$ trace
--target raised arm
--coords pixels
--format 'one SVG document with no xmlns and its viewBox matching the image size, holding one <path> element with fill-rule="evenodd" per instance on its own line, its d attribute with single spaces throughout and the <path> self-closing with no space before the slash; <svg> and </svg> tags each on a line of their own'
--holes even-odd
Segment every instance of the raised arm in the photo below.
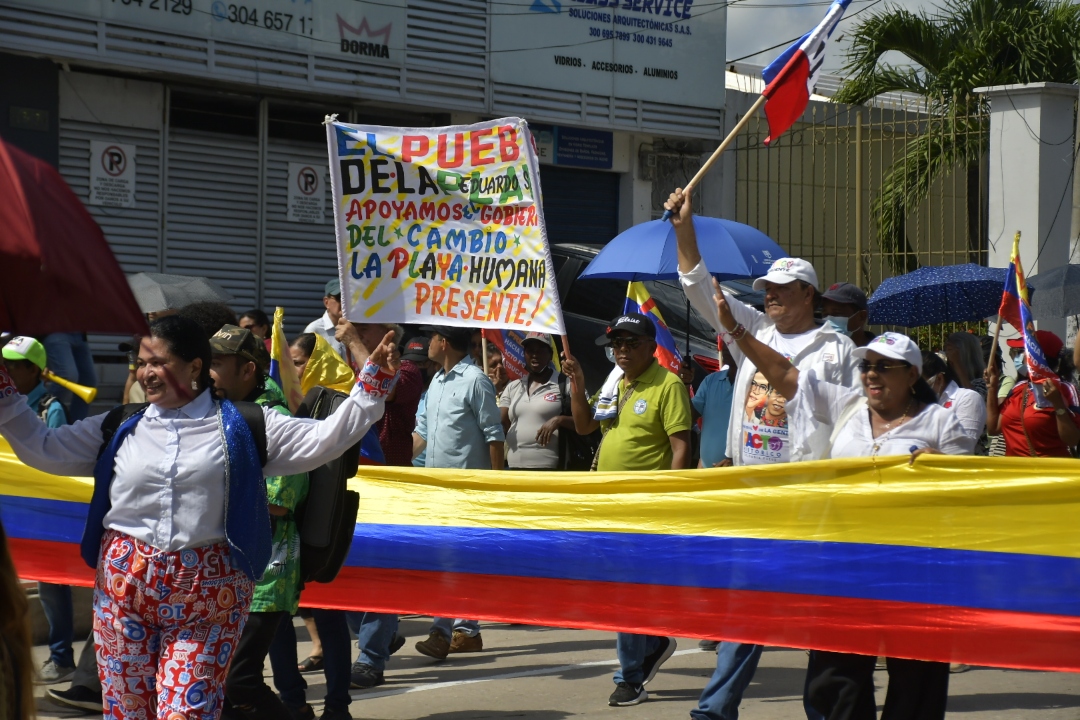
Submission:
<svg viewBox="0 0 1080 720">
<path fill-rule="evenodd" d="M 571 408 L 575 431 L 580 435 L 590 434 L 600 427 L 600 423 L 593 418 L 593 412 L 585 392 L 585 381 L 583 372 L 576 360 L 568 352 L 563 355 L 562 366 L 563 371 L 571 380 L 568 388 L 571 394 Z"/>
<path fill-rule="evenodd" d="M 740 349 L 759 371 L 763 373 L 773 387 L 789 400 L 794 397 L 798 389 L 799 370 L 784 356 L 756 339 L 750 330 L 740 323 L 732 312 L 725 295 L 714 278 L 715 302 L 722 325 L 735 341 Z"/>
</svg>

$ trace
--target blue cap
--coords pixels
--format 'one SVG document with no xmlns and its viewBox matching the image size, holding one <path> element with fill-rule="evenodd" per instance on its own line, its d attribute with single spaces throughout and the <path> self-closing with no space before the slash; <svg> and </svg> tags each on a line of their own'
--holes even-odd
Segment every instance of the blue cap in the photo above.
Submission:
<svg viewBox="0 0 1080 720">
<path fill-rule="evenodd" d="M 335 278 L 327 282 L 324 289 L 324 296 L 327 297 L 333 296 L 337 297 L 341 297 L 341 288 L 339 279 Z"/>
</svg>

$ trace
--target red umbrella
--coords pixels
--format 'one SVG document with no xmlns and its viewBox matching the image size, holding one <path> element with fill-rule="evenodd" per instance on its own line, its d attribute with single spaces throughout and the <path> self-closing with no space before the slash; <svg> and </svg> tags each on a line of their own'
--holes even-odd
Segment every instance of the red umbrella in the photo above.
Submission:
<svg viewBox="0 0 1080 720">
<path fill-rule="evenodd" d="M 147 333 L 148 327 L 125 277 L 98 225 L 60 175 L 50 165 L 0 140 L 0 329 L 20 334 L 42 335 L 55 332 Z"/>
</svg>

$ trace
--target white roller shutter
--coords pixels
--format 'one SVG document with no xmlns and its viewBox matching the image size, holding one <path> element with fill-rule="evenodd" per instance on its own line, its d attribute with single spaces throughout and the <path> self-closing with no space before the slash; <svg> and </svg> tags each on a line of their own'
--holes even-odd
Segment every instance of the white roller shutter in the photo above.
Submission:
<svg viewBox="0 0 1080 720">
<path fill-rule="evenodd" d="M 257 138 L 186 129 L 170 128 L 168 149 L 166 233 L 164 273 L 205 276 L 217 281 L 235 297 L 232 307 L 241 312 L 256 306 L 258 278 L 259 153 Z"/>
<path fill-rule="evenodd" d="M 265 220 L 265 237 L 263 249 L 263 309 L 270 315 L 276 306 L 285 307 L 285 330 L 290 341 L 311 321 L 321 316 L 324 311 L 322 299 L 326 281 L 337 276 L 336 243 L 334 232 L 332 199 L 329 186 L 327 148 L 325 144 L 270 138 L 267 153 Z M 288 222 L 287 217 L 287 196 L 288 166 L 290 162 L 306 164 L 323 171 L 326 193 L 323 224 Z"/>
</svg>

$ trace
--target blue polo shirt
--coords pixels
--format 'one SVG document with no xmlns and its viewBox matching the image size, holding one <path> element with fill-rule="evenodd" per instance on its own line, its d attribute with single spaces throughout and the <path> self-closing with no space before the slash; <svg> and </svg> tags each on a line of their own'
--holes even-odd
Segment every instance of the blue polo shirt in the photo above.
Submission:
<svg viewBox="0 0 1080 720">
<path fill-rule="evenodd" d="M 50 428 L 56 428 L 67 424 L 67 418 L 65 410 L 61 402 L 55 401 L 49 406 L 46 417 L 46 425 Z M 46 393 L 44 382 L 40 382 L 26 397 L 29 406 L 36 415 L 40 412 L 39 406 L 42 398 Z"/>
<path fill-rule="evenodd" d="M 730 369 L 726 368 L 710 374 L 703 380 L 691 401 L 695 409 L 702 417 L 700 452 L 703 466 L 707 468 L 723 460 L 727 455 L 727 434 L 734 392 L 732 385 L 728 378 Z"/>
<path fill-rule="evenodd" d="M 504 442 L 504 433 L 493 384 L 484 372 L 467 359 L 463 359 L 448 372 L 440 370 L 433 378 L 427 392 L 425 410 L 417 415 L 416 433 L 426 441 L 426 468 L 491 469 L 489 442 Z"/>
</svg>

